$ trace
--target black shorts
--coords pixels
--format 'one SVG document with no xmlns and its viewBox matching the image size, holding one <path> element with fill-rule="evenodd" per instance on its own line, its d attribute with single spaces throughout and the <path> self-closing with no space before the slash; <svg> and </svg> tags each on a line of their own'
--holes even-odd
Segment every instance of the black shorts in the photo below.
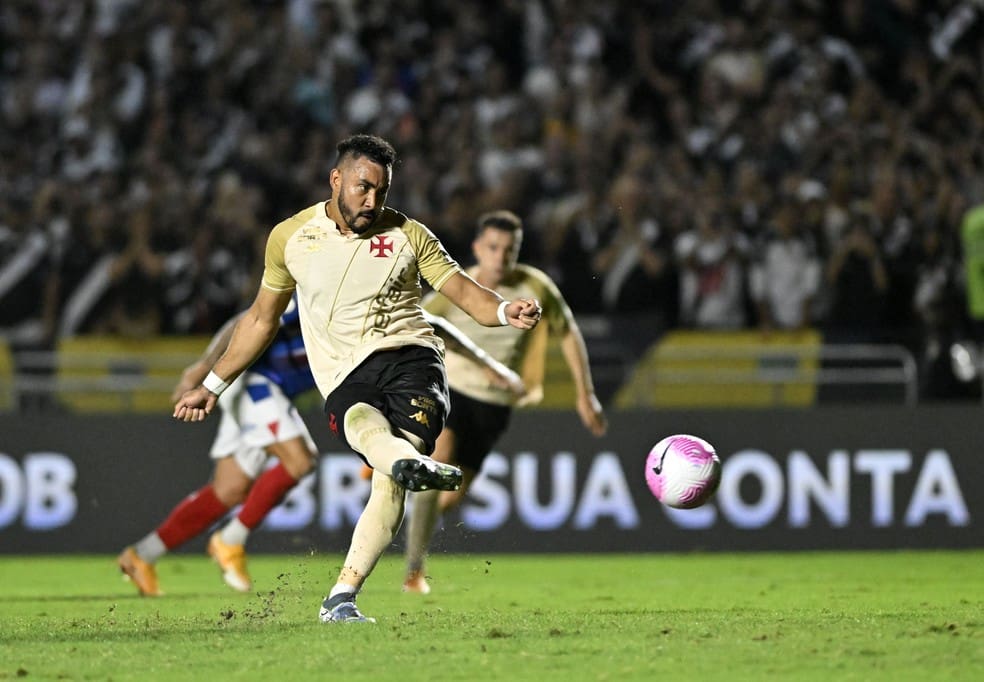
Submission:
<svg viewBox="0 0 984 682">
<path fill-rule="evenodd" d="M 354 369 L 326 399 L 325 408 L 331 432 L 351 447 L 344 431 L 344 414 L 353 405 L 362 401 L 377 408 L 386 416 L 398 436 L 401 428 L 423 439 L 428 456 L 433 452 L 436 440 L 443 428 L 448 411 L 449 401 L 446 375 L 443 362 L 435 349 L 414 345 L 375 353 Z"/>
<path fill-rule="evenodd" d="M 451 401 L 451 410 L 446 422 L 446 427 L 455 433 L 456 464 L 479 471 L 486 457 L 508 426 L 512 410 L 510 406 L 497 405 L 473 399 L 451 389 L 450 393 Z"/>
</svg>

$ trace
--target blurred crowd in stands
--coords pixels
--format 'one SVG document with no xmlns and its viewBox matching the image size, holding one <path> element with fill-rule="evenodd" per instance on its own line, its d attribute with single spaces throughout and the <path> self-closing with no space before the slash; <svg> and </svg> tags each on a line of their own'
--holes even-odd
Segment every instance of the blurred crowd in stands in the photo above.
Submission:
<svg viewBox="0 0 984 682">
<path fill-rule="evenodd" d="M 400 0 L 359 3 L 352 0 L 11 0 L 0 4 L 0 327 L 13 345 L 49 347 L 62 336 L 95 333 L 137 336 L 210 333 L 254 296 L 266 234 L 275 223 L 325 196 L 336 141 L 351 132 L 373 132 L 392 140 L 400 155 L 388 204 L 429 225 L 456 257 L 467 263 L 475 217 L 487 209 L 508 208 L 523 216 L 528 230 L 522 258 L 554 275 L 578 316 L 631 315 L 648 321 L 654 340 L 665 329 L 822 329 L 830 341 L 900 342 L 927 358 L 951 339 L 976 335 L 976 323 L 967 312 L 961 226 L 970 209 L 984 203 L 984 3 L 977 0 L 624 0 Z"/>
</svg>

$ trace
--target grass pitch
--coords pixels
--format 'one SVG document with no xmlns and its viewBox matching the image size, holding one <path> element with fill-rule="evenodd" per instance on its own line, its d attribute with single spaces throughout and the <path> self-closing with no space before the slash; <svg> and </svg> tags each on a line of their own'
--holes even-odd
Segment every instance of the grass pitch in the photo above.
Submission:
<svg viewBox="0 0 984 682">
<path fill-rule="evenodd" d="M 342 560 L 338 555 L 250 557 L 256 591 L 243 595 L 228 591 L 207 558 L 185 554 L 165 558 L 158 567 L 165 598 L 141 598 L 118 575 L 112 556 L 0 556 L 0 679 L 127 680 L 195 679 L 278 680 L 326 679 L 357 680 L 655 680 L 666 677 L 717 680 L 984 680 L 984 551 L 948 552 L 535 556 L 434 556 L 431 565 L 433 593 L 425 597 L 400 593 L 401 563 L 395 554 L 383 559 L 360 598 L 361 609 L 378 620 L 377 625 L 328 625 L 319 623 L 316 611 Z"/>
</svg>

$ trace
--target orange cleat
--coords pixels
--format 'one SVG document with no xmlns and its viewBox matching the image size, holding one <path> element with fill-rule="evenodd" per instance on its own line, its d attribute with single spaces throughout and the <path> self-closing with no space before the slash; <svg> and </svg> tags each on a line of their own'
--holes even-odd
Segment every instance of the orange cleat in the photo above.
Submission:
<svg viewBox="0 0 984 682">
<path fill-rule="evenodd" d="M 155 597 L 163 595 L 159 587 L 155 566 L 145 561 L 139 557 L 133 547 L 126 547 L 117 558 L 117 563 L 125 578 L 133 583 L 137 588 L 141 596 L 151 596 Z"/>
<path fill-rule="evenodd" d="M 431 593 L 431 588 L 426 578 L 421 571 L 411 571 L 407 576 L 402 587 L 403 592 L 422 594 L 425 595 Z"/>
<path fill-rule="evenodd" d="M 365 463 L 360 471 L 360 477 L 365 480 L 371 480 L 373 473 L 373 468 L 366 464 Z"/>
<path fill-rule="evenodd" d="M 252 586 L 251 580 L 246 568 L 246 556 L 244 546 L 227 544 L 222 541 L 219 532 L 215 532 L 210 538 L 207 548 L 207 552 L 221 569 L 225 583 L 235 590 L 242 592 L 249 592 Z"/>
</svg>

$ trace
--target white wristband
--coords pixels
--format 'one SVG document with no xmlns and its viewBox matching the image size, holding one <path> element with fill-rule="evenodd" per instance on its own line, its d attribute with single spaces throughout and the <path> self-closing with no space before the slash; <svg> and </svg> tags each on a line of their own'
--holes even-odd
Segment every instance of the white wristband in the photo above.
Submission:
<svg viewBox="0 0 984 682">
<path fill-rule="evenodd" d="M 220 377 L 211 370 L 202 383 L 202 386 L 212 393 L 218 396 L 229 386 L 229 383 L 220 378 Z"/>
<path fill-rule="evenodd" d="M 505 311 L 506 307 L 509 305 L 509 301 L 503 300 L 499 305 L 497 311 L 497 317 L 499 322 L 501 326 L 507 326 L 509 323 Z"/>
</svg>

